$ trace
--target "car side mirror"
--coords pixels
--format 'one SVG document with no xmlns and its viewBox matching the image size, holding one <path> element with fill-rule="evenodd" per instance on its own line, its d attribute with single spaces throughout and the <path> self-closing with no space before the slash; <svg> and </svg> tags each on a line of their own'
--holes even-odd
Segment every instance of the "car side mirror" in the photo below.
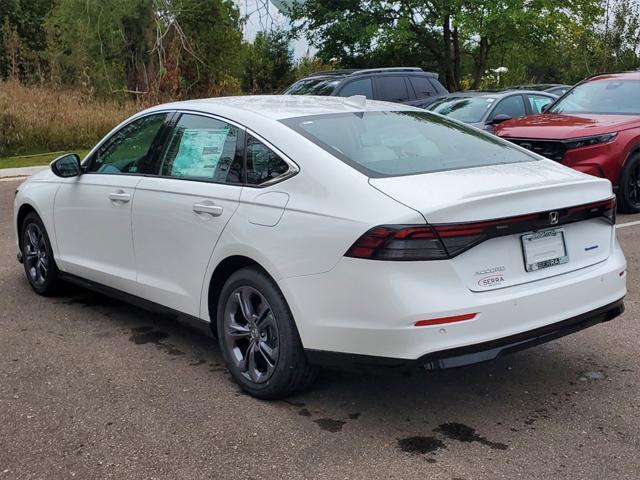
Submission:
<svg viewBox="0 0 640 480">
<path fill-rule="evenodd" d="M 56 176 L 64 178 L 79 176 L 82 173 L 80 161 L 80 157 L 74 153 L 66 154 L 57 158 L 51 162 L 50 167 L 52 171 Z"/>
<path fill-rule="evenodd" d="M 547 104 L 541 107 L 541 113 L 546 113 L 549 109 L 551 106 L 553 102 L 551 102 Z"/>
<path fill-rule="evenodd" d="M 513 118 L 509 115 L 505 114 L 499 114 L 497 115 L 491 119 L 490 124 L 495 125 L 496 125 L 508 120 L 510 120 Z"/>
</svg>

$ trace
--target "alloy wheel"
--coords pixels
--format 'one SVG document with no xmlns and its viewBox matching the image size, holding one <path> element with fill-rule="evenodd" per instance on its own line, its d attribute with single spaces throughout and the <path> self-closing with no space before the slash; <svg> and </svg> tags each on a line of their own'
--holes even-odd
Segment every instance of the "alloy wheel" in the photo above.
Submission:
<svg viewBox="0 0 640 480">
<path fill-rule="evenodd" d="M 255 288 L 248 286 L 241 286 L 233 291 L 228 298 L 224 312 L 224 342 L 231 360 L 245 378 L 256 384 L 264 383 L 272 376 L 277 364 L 279 355 L 279 344 L 278 329 L 273 310 L 263 295 Z"/>
<path fill-rule="evenodd" d="M 631 171 L 629 175 L 628 186 L 628 199 L 631 204 L 636 207 L 640 207 L 640 163 L 639 161 Z"/>
<path fill-rule="evenodd" d="M 24 261 L 31 281 L 37 286 L 42 286 L 46 281 L 50 263 L 50 256 L 43 233 L 37 224 L 33 223 L 29 223 L 24 232 L 23 244 L 24 246 Z"/>
</svg>

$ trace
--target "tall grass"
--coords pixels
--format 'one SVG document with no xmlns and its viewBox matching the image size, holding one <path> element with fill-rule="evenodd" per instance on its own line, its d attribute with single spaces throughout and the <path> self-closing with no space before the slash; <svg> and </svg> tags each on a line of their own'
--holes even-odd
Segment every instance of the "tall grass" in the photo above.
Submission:
<svg viewBox="0 0 640 480">
<path fill-rule="evenodd" d="M 131 101 L 111 101 L 87 99 L 77 92 L 21 85 L 15 82 L 0 82 L 0 157 L 4 156 L 91 147 L 114 126 L 136 111 L 144 107 Z"/>
</svg>

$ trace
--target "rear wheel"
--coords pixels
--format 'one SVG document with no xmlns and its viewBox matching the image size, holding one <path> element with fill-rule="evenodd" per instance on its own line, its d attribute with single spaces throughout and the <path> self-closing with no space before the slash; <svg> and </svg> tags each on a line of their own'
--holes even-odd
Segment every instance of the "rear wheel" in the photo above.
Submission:
<svg viewBox="0 0 640 480">
<path fill-rule="evenodd" d="M 36 213 L 32 212 L 25 217 L 21 227 L 21 249 L 23 264 L 28 281 L 35 292 L 41 295 L 47 296 L 55 293 L 60 282 L 58 276 L 59 272 L 53 256 L 53 252 L 51 246 L 46 230 L 39 216 Z"/>
<path fill-rule="evenodd" d="M 308 363 L 291 313 L 280 290 L 270 277 L 257 268 L 250 267 L 241 269 L 231 275 L 223 287 L 218 304 L 217 317 L 218 339 L 223 356 L 231 374 L 244 390 L 253 396 L 264 399 L 275 399 L 282 398 L 302 390 L 310 385 L 316 377 L 317 369 Z"/>
<path fill-rule="evenodd" d="M 640 213 L 640 154 L 636 153 L 627 160 L 624 165 L 620 176 L 619 185 L 618 200 L 620 211 L 624 213 Z"/>
</svg>

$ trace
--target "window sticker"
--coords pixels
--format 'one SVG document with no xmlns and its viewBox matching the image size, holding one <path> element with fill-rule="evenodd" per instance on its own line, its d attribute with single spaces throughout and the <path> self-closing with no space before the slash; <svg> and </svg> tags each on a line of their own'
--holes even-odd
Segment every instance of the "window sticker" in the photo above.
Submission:
<svg viewBox="0 0 640 480">
<path fill-rule="evenodd" d="M 178 152 L 172 166 L 172 175 L 177 176 L 202 177 L 212 178 L 223 153 L 224 148 L 229 132 L 229 128 L 219 128 L 217 129 L 184 129 L 182 135 Z"/>
</svg>

